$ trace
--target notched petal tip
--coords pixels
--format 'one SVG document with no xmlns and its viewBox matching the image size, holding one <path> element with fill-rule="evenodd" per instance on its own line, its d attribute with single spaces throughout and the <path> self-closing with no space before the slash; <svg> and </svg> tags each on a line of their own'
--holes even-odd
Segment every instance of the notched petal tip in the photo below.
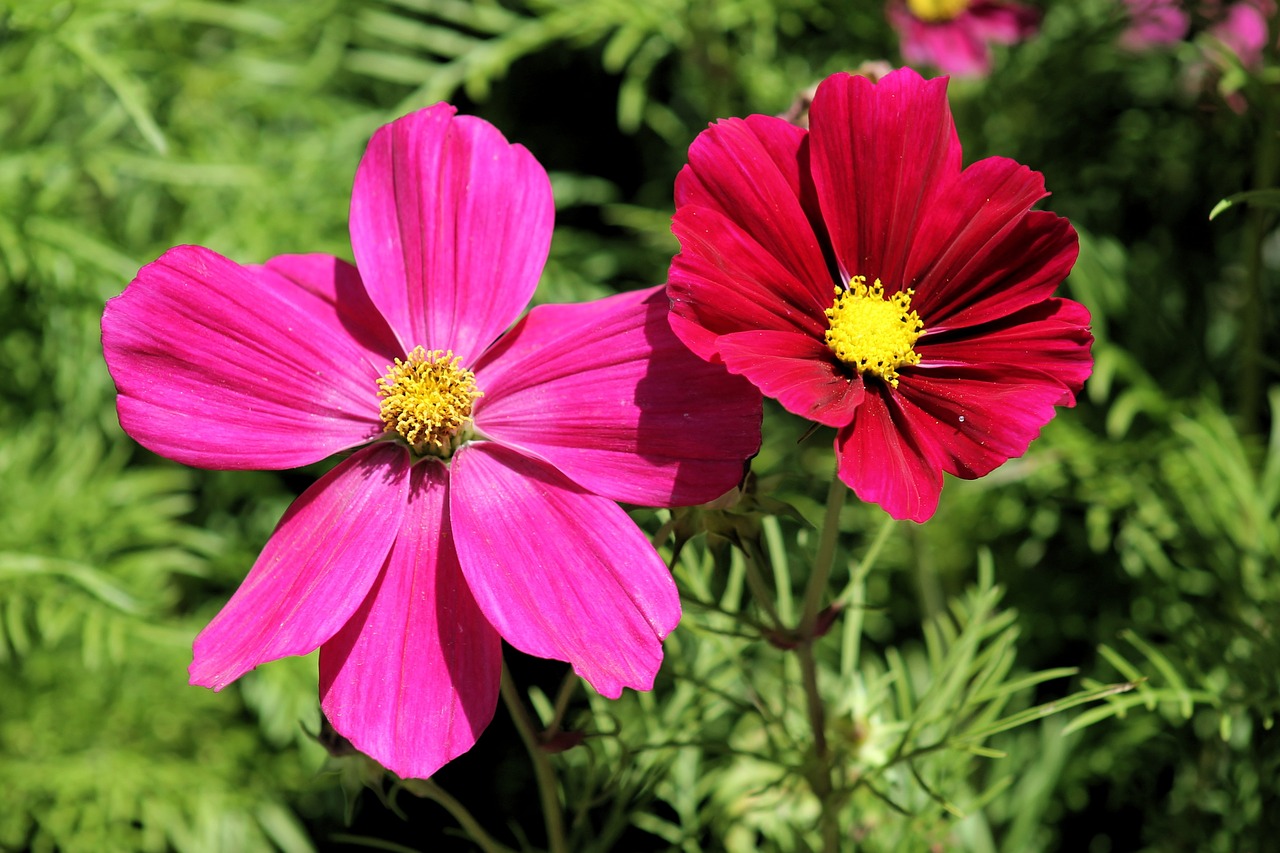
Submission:
<svg viewBox="0 0 1280 853">
<path fill-rule="evenodd" d="M 548 253 L 554 217 L 554 203 L 547 173 L 525 147 L 509 143 L 493 125 L 473 116 L 458 116 L 448 104 L 439 104 L 390 123 L 374 135 L 358 168 L 352 192 L 350 226 L 353 250 L 371 298 L 396 332 L 406 352 L 416 347 L 451 350 L 468 365 L 517 318 L 533 294 Z"/>
<path fill-rule="evenodd" d="M 663 658 L 661 641 L 674 629 L 680 618 L 679 596 L 668 568 L 644 535 L 615 503 L 583 491 L 548 465 L 493 443 L 474 443 L 454 457 L 450 507 L 461 567 L 483 613 L 513 647 L 532 655 L 566 661 L 602 695 L 616 699 L 624 687 L 649 690 Z"/>
</svg>

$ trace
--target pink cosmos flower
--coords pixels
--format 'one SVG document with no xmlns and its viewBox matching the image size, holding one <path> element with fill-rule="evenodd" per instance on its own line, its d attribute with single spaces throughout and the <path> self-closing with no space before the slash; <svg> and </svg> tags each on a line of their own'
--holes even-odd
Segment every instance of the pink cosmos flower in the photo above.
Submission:
<svg viewBox="0 0 1280 853">
<path fill-rule="evenodd" d="M 1218 66 L 1226 67 L 1231 64 L 1230 58 L 1223 51 L 1234 55 L 1245 69 L 1256 72 L 1263 65 L 1263 53 L 1269 34 L 1269 20 L 1276 15 L 1276 4 L 1271 0 L 1241 0 L 1228 6 L 1221 19 L 1209 29 L 1209 33 L 1223 50 L 1210 49 L 1210 57 Z"/>
<path fill-rule="evenodd" d="M 1187 37 L 1192 19 L 1180 0 L 1123 0 L 1130 23 L 1120 35 L 1120 45 L 1128 50 L 1139 51 L 1176 44 Z"/>
<path fill-rule="evenodd" d="M 838 476 L 863 499 L 879 503 L 894 517 L 926 521 L 936 510 L 944 472 L 975 479 L 1023 452 L 1058 406 L 1071 406 L 1091 369 L 1089 315 L 1083 305 L 1051 296 L 1078 256 L 1077 236 L 1066 219 L 1030 207 L 1046 195 L 1042 175 L 1005 158 L 987 158 L 961 170 L 961 151 L 948 105 L 945 79 L 925 80 L 908 68 L 873 81 L 839 73 L 821 83 L 812 102 L 808 132 L 776 117 L 758 116 L 720 121 L 697 137 L 676 183 L 674 231 L 682 246 L 668 277 L 672 329 L 696 354 L 744 376 L 794 414 L 837 428 Z"/>
<path fill-rule="evenodd" d="M 222 469 L 284 469 L 355 450 L 292 504 L 238 591 L 195 641 L 191 682 L 219 689 L 263 662 L 320 648 L 321 707 L 337 731 L 402 777 L 425 777 L 470 747 L 496 710 L 502 639 L 528 654 L 565 660 L 602 694 L 616 698 L 624 687 L 649 690 L 681 606 L 662 558 L 614 500 L 653 505 L 697 504 L 733 488 L 759 441 L 759 395 L 748 383 L 692 356 L 671 333 L 660 287 L 579 305 L 540 305 L 515 323 L 533 293 L 549 248 L 554 211 L 548 177 L 530 153 L 485 122 L 441 104 L 398 120 L 375 133 L 355 175 L 350 230 L 356 267 L 326 255 L 288 256 L 246 268 L 200 246 L 176 247 L 145 268 L 103 314 L 103 342 L 124 429 L 150 450 L 187 464 Z"/>
<path fill-rule="evenodd" d="M 991 71 L 993 61 L 990 44 L 1013 44 L 1028 38 L 1038 30 L 1040 15 L 1036 9 L 1017 3 L 1000 0 L 893 0 L 886 8 L 887 18 L 899 35 L 903 57 L 908 63 L 930 65 L 950 74 L 965 76 L 984 76 Z"/>
</svg>

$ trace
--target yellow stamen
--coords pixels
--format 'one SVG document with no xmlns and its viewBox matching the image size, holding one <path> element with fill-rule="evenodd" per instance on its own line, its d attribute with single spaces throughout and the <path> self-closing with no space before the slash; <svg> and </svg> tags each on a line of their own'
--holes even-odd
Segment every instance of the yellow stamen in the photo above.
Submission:
<svg viewBox="0 0 1280 853">
<path fill-rule="evenodd" d="M 923 332 L 923 324 L 916 312 L 910 309 L 914 290 L 907 289 L 887 298 L 879 278 L 868 287 L 865 276 L 854 276 L 846 288 L 836 288 L 834 305 L 825 311 L 829 324 L 824 340 L 840 360 L 864 374 L 875 375 L 896 388 L 899 383 L 897 368 L 920 363 L 920 357 L 912 348 Z"/>
<path fill-rule="evenodd" d="M 418 454 L 449 455 L 466 435 L 475 399 L 484 395 L 476 387 L 474 373 L 459 366 L 460 359 L 448 350 L 426 351 L 419 345 L 404 360 L 396 359 L 394 366 L 388 366 L 386 376 L 377 380 L 381 401 L 381 418 L 388 433 L 397 432 Z"/>
<path fill-rule="evenodd" d="M 951 20 L 959 16 L 970 4 L 972 0 L 906 0 L 907 6 L 915 17 L 928 22 L 941 22 Z"/>
</svg>

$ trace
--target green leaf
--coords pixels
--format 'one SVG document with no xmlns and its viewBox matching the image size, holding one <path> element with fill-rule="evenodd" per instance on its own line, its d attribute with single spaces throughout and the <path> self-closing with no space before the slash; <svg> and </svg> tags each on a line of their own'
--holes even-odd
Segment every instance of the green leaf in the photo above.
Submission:
<svg viewBox="0 0 1280 853">
<path fill-rule="evenodd" d="M 1211 221 L 1227 209 L 1237 204 L 1244 202 L 1267 208 L 1280 209 L 1280 189 L 1260 189 L 1240 192 L 1229 196 L 1218 202 L 1210 212 L 1209 217 Z"/>
</svg>

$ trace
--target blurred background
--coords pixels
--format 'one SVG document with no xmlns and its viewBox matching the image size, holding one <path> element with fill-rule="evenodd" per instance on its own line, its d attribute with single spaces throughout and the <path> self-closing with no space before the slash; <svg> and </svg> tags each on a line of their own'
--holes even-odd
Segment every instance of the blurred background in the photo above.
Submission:
<svg viewBox="0 0 1280 853">
<path fill-rule="evenodd" d="M 693 136 L 719 116 L 784 113 L 824 75 L 878 60 L 902 64 L 902 44 L 881 3 L 825 0 L 243 0 L 7 0 L 0 4 L 0 828 L 2 850 L 472 850 L 444 809 L 399 790 L 361 757 L 332 757 L 322 744 L 314 658 L 272 662 L 218 694 L 186 685 L 191 640 L 236 588 L 286 506 L 324 467 L 283 473 L 193 471 L 148 454 L 120 432 L 98 334 L 103 303 L 170 245 L 198 243 L 247 264 L 298 251 L 351 256 L 345 224 L 352 176 L 370 133 L 399 114 L 444 99 L 491 121 L 551 171 L 559 223 L 538 301 L 578 300 L 663 282 L 671 254 L 672 185 Z M 877 507 L 849 506 L 835 588 L 857 584 L 863 664 L 843 682 L 832 652 L 832 701 L 848 728 L 851 760 L 874 762 L 874 737 L 908 719 L 909 702 L 876 692 L 876 673 L 924 680 L 941 665 L 925 626 L 946 613 L 961 629 L 997 603 L 1010 707 L 1030 707 L 1097 685 L 1131 682 L 1139 687 L 993 736 L 988 751 L 937 754 L 853 807 L 850 850 L 1267 851 L 1280 842 L 1280 563 L 1276 287 L 1280 256 L 1272 196 L 1256 195 L 1208 216 L 1222 198 L 1276 186 L 1279 155 L 1275 12 L 1260 60 L 1232 52 L 1217 27 L 1228 4 L 1186 4 L 1189 25 L 1172 39 L 1122 46 L 1131 4 L 1102 0 L 1044 0 L 1035 32 L 995 51 L 989 73 L 953 79 L 950 90 L 966 161 L 1001 154 L 1043 172 L 1052 195 L 1043 206 L 1071 219 L 1081 236 L 1081 259 L 1061 291 L 1092 310 L 1097 368 L 1077 409 L 1062 412 L 1026 455 L 979 482 L 949 481 L 934 520 L 882 529 Z M 688 685 L 780 654 L 766 643 L 715 629 L 713 617 L 689 606 L 656 692 L 614 703 L 578 696 L 571 708 L 598 737 L 556 759 L 582 836 L 619 850 L 807 850 L 803 796 L 742 759 L 754 719 L 736 684 L 690 696 Z M 476 749 L 435 777 L 507 845 L 543 844 L 529 764 L 502 709 Z M 766 530 L 773 542 L 804 540 L 831 478 L 831 438 L 770 407 L 756 476 L 797 513 Z M 699 540 L 676 577 L 723 599 L 726 569 L 713 541 Z M 543 716 L 564 668 L 512 655 L 511 664 Z M 653 531 L 669 516 L 637 513 Z M 1019 677 L 1062 669 L 1053 682 Z"/>
</svg>

